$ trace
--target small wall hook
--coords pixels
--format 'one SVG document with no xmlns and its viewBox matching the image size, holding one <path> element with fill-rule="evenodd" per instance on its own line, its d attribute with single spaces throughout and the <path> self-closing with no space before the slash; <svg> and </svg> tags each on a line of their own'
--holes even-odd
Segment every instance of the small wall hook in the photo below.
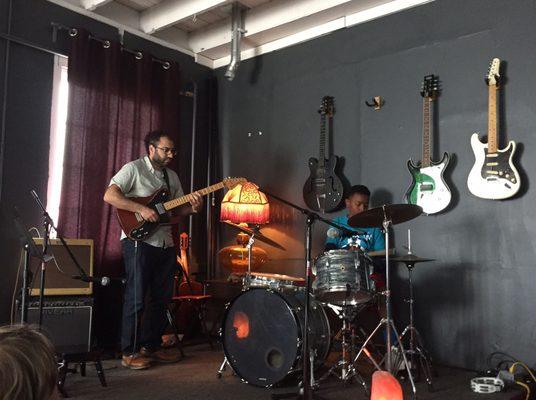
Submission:
<svg viewBox="0 0 536 400">
<path fill-rule="evenodd" d="M 365 104 L 369 107 L 373 107 L 375 111 L 376 110 L 379 110 L 383 106 L 385 102 L 383 98 L 380 96 L 375 96 L 372 100 L 372 102 L 366 101 L 365 100 Z"/>
</svg>

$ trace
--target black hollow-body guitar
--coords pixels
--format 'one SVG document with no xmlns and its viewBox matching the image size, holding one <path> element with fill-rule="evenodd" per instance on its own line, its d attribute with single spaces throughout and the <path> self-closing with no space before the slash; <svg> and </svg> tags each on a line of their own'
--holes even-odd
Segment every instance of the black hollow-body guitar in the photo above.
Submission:
<svg viewBox="0 0 536 400">
<path fill-rule="evenodd" d="M 326 125 L 333 118 L 334 110 L 334 106 L 333 97 L 329 96 L 323 97 L 321 106 L 319 112 L 321 116 L 320 139 L 320 150 L 318 159 L 313 157 L 309 159 L 309 163 L 310 175 L 303 188 L 303 197 L 306 204 L 310 209 L 324 213 L 337 209 L 341 202 L 343 197 L 343 185 L 341 180 L 335 171 L 337 166 L 338 160 L 337 156 L 328 154 L 326 158 Z"/>
</svg>

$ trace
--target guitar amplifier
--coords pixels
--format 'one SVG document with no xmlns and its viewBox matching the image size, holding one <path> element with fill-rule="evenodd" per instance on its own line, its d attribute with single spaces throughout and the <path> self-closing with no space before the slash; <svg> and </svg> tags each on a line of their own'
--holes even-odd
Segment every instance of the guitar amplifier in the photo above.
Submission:
<svg viewBox="0 0 536 400">
<path fill-rule="evenodd" d="M 49 245 L 47 253 L 54 258 L 46 264 L 45 277 L 45 286 L 44 295 L 89 295 L 93 293 L 92 283 L 85 282 L 73 279 L 72 276 L 79 276 L 80 272 L 59 239 L 51 239 Z M 93 240 L 89 239 L 65 239 L 66 243 L 80 265 L 88 275 L 93 276 Z M 38 296 L 40 291 L 39 287 L 40 281 L 40 265 L 41 261 L 36 258 L 32 258 L 30 265 L 32 271 L 36 271 L 33 281 L 33 286 L 31 290 L 31 296 Z M 35 243 L 39 246 L 43 245 L 43 238 L 34 238 Z"/>
<path fill-rule="evenodd" d="M 43 309 L 42 328 L 51 340 L 55 347 L 58 353 L 66 353 L 70 354 L 74 353 L 89 352 L 91 348 L 92 322 L 93 316 L 93 299 L 88 296 L 84 296 L 54 297 L 48 296 L 44 298 Z M 28 324 L 38 325 L 39 320 L 39 299 L 35 297 L 31 297 L 28 306 Z"/>
</svg>

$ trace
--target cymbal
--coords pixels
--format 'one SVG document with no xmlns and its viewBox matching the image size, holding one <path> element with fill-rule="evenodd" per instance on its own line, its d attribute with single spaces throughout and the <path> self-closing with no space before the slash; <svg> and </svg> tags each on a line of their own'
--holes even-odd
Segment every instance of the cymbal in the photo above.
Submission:
<svg viewBox="0 0 536 400">
<path fill-rule="evenodd" d="M 267 244 L 282 250 L 287 250 L 283 246 L 273 240 L 262 234 L 259 230 L 255 229 L 255 230 L 226 221 L 223 221 L 228 225 L 248 235 L 249 236 L 254 235 L 254 239 L 261 241 Z"/>
<path fill-rule="evenodd" d="M 390 259 L 393 261 L 397 261 L 402 262 L 408 264 L 413 264 L 421 262 L 424 262 L 435 261 L 435 259 L 423 258 L 420 257 L 413 254 L 408 254 L 401 256 Z"/>
<path fill-rule="evenodd" d="M 351 227 L 382 227 L 384 219 L 384 209 L 385 211 L 385 216 L 390 220 L 393 225 L 411 220 L 422 214 L 422 209 L 420 206 L 409 204 L 391 204 L 374 208 L 355 215 L 349 218 L 348 223 Z"/>
<path fill-rule="evenodd" d="M 366 253 L 368 256 L 372 257 L 385 256 L 386 254 L 385 250 L 379 250 L 375 251 L 370 251 Z M 389 255 L 394 255 L 395 253 L 395 248 L 391 248 L 390 250 L 389 248 Z"/>
</svg>

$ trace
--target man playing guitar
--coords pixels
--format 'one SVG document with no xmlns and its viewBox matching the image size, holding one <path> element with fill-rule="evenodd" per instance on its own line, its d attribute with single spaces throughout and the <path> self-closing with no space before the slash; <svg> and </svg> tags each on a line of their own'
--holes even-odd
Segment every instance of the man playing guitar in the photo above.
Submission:
<svg viewBox="0 0 536 400">
<path fill-rule="evenodd" d="M 155 230 L 141 241 L 133 241 L 123 231 L 121 238 L 125 265 L 126 279 L 124 297 L 121 343 L 123 354 L 122 365 L 131 369 L 144 369 L 149 367 L 152 361 L 161 362 L 177 362 L 180 355 L 161 347 L 161 338 L 166 325 L 165 311 L 173 292 L 173 278 L 176 267 L 176 254 L 170 225 L 158 225 Z M 155 223 L 159 221 L 159 214 L 152 208 L 131 199 L 148 196 L 158 190 L 166 187 L 172 198 L 184 195 L 177 173 L 167 168 L 177 153 L 172 138 L 162 131 L 152 131 L 144 138 L 147 155 L 124 165 L 112 179 L 104 197 L 104 201 L 119 209 L 135 213 L 141 220 Z M 197 193 L 192 193 L 189 198 L 191 204 L 180 207 L 172 214 L 168 224 L 178 223 L 179 218 L 199 211 L 203 202 L 202 197 Z M 147 307 L 144 311 L 144 299 L 148 297 Z"/>
</svg>

